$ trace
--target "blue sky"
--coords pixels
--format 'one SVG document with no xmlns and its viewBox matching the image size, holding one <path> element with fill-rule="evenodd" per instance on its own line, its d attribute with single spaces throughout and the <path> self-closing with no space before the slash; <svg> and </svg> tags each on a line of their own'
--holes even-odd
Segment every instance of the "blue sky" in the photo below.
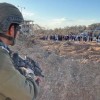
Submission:
<svg viewBox="0 0 100 100">
<path fill-rule="evenodd" d="M 21 10 L 22 8 L 22 12 L 25 19 L 33 20 L 35 24 L 39 24 L 39 25 L 50 29 L 51 28 L 57 28 L 62 27 L 62 28 L 67 26 L 80 25 L 89 25 L 93 23 L 99 23 L 100 21 L 100 0 L 0 0 L 0 2 L 6 2 L 14 4 L 15 6 L 19 6 L 21 7 L 17 7 Z M 24 8 L 25 6 L 25 10 Z"/>
</svg>

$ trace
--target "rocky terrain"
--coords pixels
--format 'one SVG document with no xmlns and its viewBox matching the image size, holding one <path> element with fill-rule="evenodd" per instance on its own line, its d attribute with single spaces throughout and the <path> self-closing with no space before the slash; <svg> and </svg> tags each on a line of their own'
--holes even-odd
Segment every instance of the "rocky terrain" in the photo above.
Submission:
<svg viewBox="0 0 100 100">
<path fill-rule="evenodd" d="M 40 92 L 38 98 L 37 96 L 37 100 L 100 100 L 100 44 L 95 42 L 84 42 L 64 41 L 60 42 L 54 41 L 46 41 L 35 39 L 34 37 L 28 38 L 24 36 L 25 37 L 21 37 L 17 40 L 17 44 L 13 47 L 10 48 L 15 51 L 20 53 L 20 55 L 24 57 L 26 55 L 38 62 L 42 69 L 45 76 L 42 81 L 40 85 Z"/>
</svg>

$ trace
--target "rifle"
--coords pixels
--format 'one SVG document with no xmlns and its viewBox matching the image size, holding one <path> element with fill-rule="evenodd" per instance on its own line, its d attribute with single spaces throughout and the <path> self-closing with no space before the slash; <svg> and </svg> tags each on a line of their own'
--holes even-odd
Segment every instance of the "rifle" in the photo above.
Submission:
<svg viewBox="0 0 100 100">
<path fill-rule="evenodd" d="M 15 68 L 23 75 L 25 75 L 25 73 L 24 73 L 20 70 L 22 67 L 30 69 L 34 72 L 35 76 L 39 76 L 44 77 L 44 75 L 42 73 L 42 69 L 40 68 L 38 63 L 37 63 L 29 57 L 27 57 L 24 59 L 17 54 L 19 53 L 14 53 L 12 54 L 12 58 Z"/>
</svg>

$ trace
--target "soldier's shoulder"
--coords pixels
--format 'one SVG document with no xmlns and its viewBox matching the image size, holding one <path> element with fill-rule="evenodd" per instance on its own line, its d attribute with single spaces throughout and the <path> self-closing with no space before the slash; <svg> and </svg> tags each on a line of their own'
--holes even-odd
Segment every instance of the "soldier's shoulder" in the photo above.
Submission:
<svg viewBox="0 0 100 100">
<path fill-rule="evenodd" d="M 4 49 L 2 48 L 0 48 L 0 64 L 2 61 L 6 61 L 10 59 L 9 53 Z"/>
<path fill-rule="evenodd" d="M 2 46 L 0 46 L 0 54 L 9 54 L 9 51 L 5 48 Z"/>
</svg>

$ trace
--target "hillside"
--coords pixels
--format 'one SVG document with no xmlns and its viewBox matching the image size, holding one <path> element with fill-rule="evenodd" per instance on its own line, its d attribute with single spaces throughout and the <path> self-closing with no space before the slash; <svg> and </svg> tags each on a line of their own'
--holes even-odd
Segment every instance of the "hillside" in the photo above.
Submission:
<svg viewBox="0 0 100 100">
<path fill-rule="evenodd" d="M 65 41 L 61 42 L 48 41 L 44 41 L 35 39 L 31 43 L 31 39 L 30 38 L 22 37 L 22 40 L 18 39 L 16 44 L 15 47 L 12 47 L 10 48 L 16 51 L 17 51 L 23 56 L 27 55 L 37 61 L 40 65 L 43 70 L 43 73 L 45 76 L 42 82 L 41 81 L 40 93 L 37 99 L 38 100 L 100 100 L 100 44 L 98 44 L 94 42 L 70 42 Z"/>
</svg>

